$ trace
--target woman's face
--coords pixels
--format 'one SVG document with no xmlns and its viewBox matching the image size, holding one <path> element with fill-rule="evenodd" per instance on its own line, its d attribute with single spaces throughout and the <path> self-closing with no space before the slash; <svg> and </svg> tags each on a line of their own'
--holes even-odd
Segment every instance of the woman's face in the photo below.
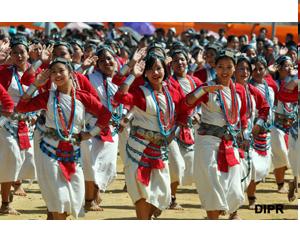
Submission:
<svg viewBox="0 0 300 249">
<path fill-rule="evenodd" d="M 63 45 L 61 45 L 56 47 L 55 47 L 53 51 L 53 59 L 57 58 L 58 57 L 63 58 L 70 61 L 71 60 L 71 56 L 69 51 L 67 47 Z"/>
<path fill-rule="evenodd" d="M 214 66 L 215 64 L 216 57 L 216 53 L 214 49 L 209 49 L 205 51 L 203 56 L 206 61 L 210 66 Z"/>
<path fill-rule="evenodd" d="M 259 82 L 265 77 L 266 73 L 266 69 L 265 65 L 260 62 L 256 62 L 255 65 L 255 67 L 253 71 L 252 76 L 253 77 L 255 81 Z"/>
<path fill-rule="evenodd" d="M 236 82 L 241 83 L 246 83 L 248 80 L 250 76 L 250 68 L 248 63 L 244 61 L 242 61 L 236 65 L 235 74 Z"/>
<path fill-rule="evenodd" d="M 12 64 L 16 65 L 18 67 L 24 66 L 24 64 L 26 64 L 29 58 L 28 52 L 25 46 L 21 44 L 20 44 L 13 47 L 11 53 Z"/>
<path fill-rule="evenodd" d="M 145 75 L 149 81 L 152 85 L 160 85 L 162 82 L 164 78 L 165 74 L 164 68 L 160 60 L 156 59 L 155 63 L 154 63 L 150 69 L 146 70 Z"/>
<path fill-rule="evenodd" d="M 105 75 L 111 77 L 114 72 L 114 71 L 116 67 L 116 62 L 114 58 L 110 52 L 106 51 L 105 51 L 99 56 L 97 64 L 99 70 Z"/>
<path fill-rule="evenodd" d="M 186 72 L 187 65 L 187 61 L 185 57 L 182 53 L 177 53 L 172 60 L 172 68 L 176 76 L 177 75 L 181 75 Z"/>
<path fill-rule="evenodd" d="M 72 58 L 74 61 L 81 61 L 82 55 L 83 57 L 83 52 L 80 47 L 76 44 L 74 44 L 73 47 L 74 52 Z"/>
<path fill-rule="evenodd" d="M 222 58 L 217 62 L 215 70 L 216 70 L 217 77 L 223 81 L 229 81 L 233 75 L 235 71 L 235 66 L 232 60 L 233 59 L 227 58 L 229 57 L 225 57 L 223 58 Z"/>
<path fill-rule="evenodd" d="M 247 49 L 246 53 L 247 57 L 252 58 L 256 57 L 256 52 L 254 48 L 251 48 Z"/>
<path fill-rule="evenodd" d="M 29 54 L 30 58 L 34 61 L 39 59 L 42 51 L 42 46 L 39 42 L 38 44 L 33 44 L 30 50 Z"/>
<path fill-rule="evenodd" d="M 292 62 L 290 60 L 286 60 L 288 61 L 283 62 L 279 67 L 278 71 L 280 76 L 280 78 L 284 78 L 290 76 L 291 72 L 293 68 Z"/>
<path fill-rule="evenodd" d="M 61 86 L 65 84 L 70 78 L 70 72 L 66 65 L 62 63 L 57 63 L 53 65 L 50 70 L 50 76 L 51 82 L 54 82 L 57 86 Z"/>
</svg>

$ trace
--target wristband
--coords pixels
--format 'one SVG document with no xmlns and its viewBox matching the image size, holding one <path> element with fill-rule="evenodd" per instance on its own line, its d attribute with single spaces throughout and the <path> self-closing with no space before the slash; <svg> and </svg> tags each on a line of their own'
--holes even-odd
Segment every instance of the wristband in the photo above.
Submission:
<svg viewBox="0 0 300 249">
<path fill-rule="evenodd" d="M 1 116 L 0 119 L 0 128 L 1 128 L 8 122 L 8 118 L 4 116 Z"/>
<path fill-rule="evenodd" d="M 190 72 L 195 72 L 198 67 L 199 66 L 195 63 L 196 64 L 192 64 L 190 67 Z"/>
<path fill-rule="evenodd" d="M 198 99 L 203 96 L 206 92 L 204 91 L 202 87 L 200 87 L 196 89 L 193 94 L 195 98 L 196 97 Z"/>
<path fill-rule="evenodd" d="M 30 85 L 27 91 L 26 92 L 27 95 L 32 96 L 37 89 L 37 86 L 33 84 L 30 84 Z"/>
<path fill-rule="evenodd" d="M 135 78 L 136 77 L 132 74 L 130 74 L 126 79 L 124 82 L 124 85 L 125 83 L 128 87 L 129 86 L 134 82 Z"/>
<path fill-rule="evenodd" d="M 44 63 L 40 60 L 37 61 L 32 64 L 32 65 L 35 71 Z"/>
<path fill-rule="evenodd" d="M 120 70 L 120 74 L 123 76 L 124 76 L 128 73 L 129 69 L 129 67 L 126 63 Z"/>
<path fill-rule="evenodd" d="M 100 127 L 96 126 L 90 131 L 89 130 L 90 135 L 94 137 L 95 136 L 99 134 L 101 130 Z"/>
<path fill-rule="evenodd" d="M 264 120 L 259 118 L 256 123 L 256 125 L 259 125 L 260 127 L 264 127 L 264 122 L 265 124 Z"/>
</svg>

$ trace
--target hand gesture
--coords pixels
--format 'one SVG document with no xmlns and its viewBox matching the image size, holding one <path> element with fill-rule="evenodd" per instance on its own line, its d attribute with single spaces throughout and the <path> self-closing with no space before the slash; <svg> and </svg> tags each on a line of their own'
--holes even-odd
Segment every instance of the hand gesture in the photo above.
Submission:
<svg viewBox="0 0 300 249">
<path fill-rule="evenodd" d="M 146 55 L 147 49 L 147 47 L 143 47 L 145 48 L 138 49 L 136 50 L 132 58 L 132 59 L 135 63 L 138 62 L 143 59 Z"/>
<path fill-rule="evenodd" d="M 43 63 L 47 63 L 50 62 L 52 55 L 54 45 L 49 45 L 47 48 L 46 45 L 43 45 L 43 47 L 40 55 L 40 59 L 41 59 Z"/>
<path fill-rule="evenodd" d="M 9 41 L 3 41 L 1 45 L 0 46 L 0 52 L 9 53 L 10 51 L 10 45 Z"/>
<path fill-rule="evenodd" d="M 222 85 L 214 85 L 210 86 L 203 86 L 202 89 L 207 93 L 211 93 L 218 90 L 223 90 L 224 88 L 224 86 Z"/>
<path fill-rule="evenodd" d="M 170 56 L 166 56 L 165 60 L 165 64 L 168 65 L 172 62 L 172 58 Z"/>
<path fill-rule="evenodd" d="M 143 74 L 145 67 L 145 63 L 142 59 L 140 62 L 136 63 L 132 71 L 133 75 L 137 78 L 141 76 Z"/>
<path fill-rule="evenodd" d="M 196 57 L 196 62 L 199 66 L 200 65 L 204 64 L 205 60 L 204 59 L 203 53 L 204 55 L 204 51 L 200 49 Z"/>
<path fill-rule="evenodd" d="M 83 130 L 80 134 L 81 140 L 82 141 L 88 140 L 93 137 L 92 136 L 89 132 L 83 132 Z"/>
<path fill-rule="evenodd" d="M 90 55 L 92 56 L 87 57 L 84 61 L 82 65 L 82 69 L 84 70 L 92 66 L 93 65 L 95 65 L 98 59 L 98 56 L 94 55 Z"/>
<path fill-rule="evenodd" d="M 50 71 L 49 69 L 45 69 L 47 70 L 43 70 L 41 73 L 40 72 L 37 76 L 35 80 L 34 85 L 38 87 L 45 85 L 50 76 Z"/>
</svg>

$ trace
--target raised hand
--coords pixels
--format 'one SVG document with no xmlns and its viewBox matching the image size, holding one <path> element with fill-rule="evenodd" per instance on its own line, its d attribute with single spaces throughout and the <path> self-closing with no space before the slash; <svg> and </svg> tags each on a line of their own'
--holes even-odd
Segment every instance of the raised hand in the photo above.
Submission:
<svg viewBox="0 0 300 249">
<path fill-rule="evenodd" d="M 200 49 L 196 57 L 196 63 L 199 65 L 201 65 L 205 63 L 204 56 L 203 57 L 204 51 Z"/>
<path fill-rule="evenodd" d="M 211 93 L 218 90 L 223 90 L 224 88 L 224 86 L 220 85 L 214 85 L 210 86 L 206 86 L 200 87 L 207 93 Z"/>
<path fill-rule="evenodd" d="M 4 41 L 0 46 L 0 52 L 9 53 L 10 51 L 10 45 L 9 41 Z"/>
<path fill-rule="evenodd" d="M 87 57 L 84 61 L 82 65 L 82 69 L 84 70 L 90 67 L 90 66 L 95 65 L 98 59 L 98 56 L 94 55 Z"/>
<path fill-rule="evenodd" d="M 134 62 L 138 62 L 143 59 L 146 55 L 147 49 L 147 47 L 146 47 L 136 50 L 132 58 L 132 59 Z"/>
<path fill-rule="evenodd" d="M 49 45 L 47 48 L 46 45 L 43 45 L 43 48 L 40 55 L 40 59 L 41 59 L 43 63 L 47 63 L 50 62 L 52 55 L 54 45 Z"/>
<path fill-rule="evenodd" d="M 35 86 L 40 87 L 46 84 L 46 83 L 50 76 L 50 71 L 49 69 L 45 69 L 47 70 L 43 70 L 41 73 L 40 72 L 37 76 L 34 83 Z"/>
<path fill-rule="evenodd" d="M 145 67 L 145 61 L 141 60 L 140 62 L 136 63 L 132 71 L 133 74 L 136 78 L 141 76 L 143 74 Z"/>
</svg>

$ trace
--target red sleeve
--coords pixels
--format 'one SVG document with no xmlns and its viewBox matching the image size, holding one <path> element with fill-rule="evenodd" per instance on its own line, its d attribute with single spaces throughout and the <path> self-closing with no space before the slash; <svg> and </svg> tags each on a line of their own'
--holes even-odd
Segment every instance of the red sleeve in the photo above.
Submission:
<svg viewBox="0 0 300 249">
<path fill-rule="evenodd" d="M 259 90 L 255 87 L 249 84 L 248 86 L 249 86 L 250 93 L 254 96 L 256 104 L 256 109 L 258 110 L 258 114 L 259 118 L 260 118 L 266 121 L 268 117 L 269 113 L 269 109 L 270 109 L 269 105 L 266 100 L 265 98 Z"/>
<path fill-rule="evenodd" d="M 12 70 L 8 67 L 10 66 L 4 65 L 2 67 L 1 65 L 0 72 L 0 83 L 4 88 L 7 91 L 11 83 L 12 77 Z"/>
<path fill-rule="evenodd" d="M 240 96 L 241 101 L 240 116 L 241 125 L 243 129 L 247 128 L 248 123 L 247 120 L 246 109 L 247 111 L 246 102 L 246 93 L 244 87 L 238 84 L 236 84 L 236 88 L 237 92 Z"/>
<path fill-rule="evenodd" d="M 210 94 L 206 93 L 196 101 L 193 105 L 189 105 L 186 101 L 187 97 L 194 93 L 198 88 L 196 88 L 190 93 L 185 96 L 186 97 L 182 99 L 180 104 L 180 108 L 182 112 L 192 112 L 193 109 L 197 106 L 201 105 L 201 103 L 207 103 L 209 99 L 209 95 Z M 203 86 L 207 86 L 207 84 L 205 83 L 201 85 Z"/>
<path fill-rule="evenodd" d="M 197 77 L 200 81 L 205 82 L 207 81 L 207 72 L 205 68 L 203 68 L 199 70 L 194 73 L 193 76 Z"/>
<path fill-rule="evenodd" d="M 146 111 L 146 102 L 145 97 L 143 92 L 140 88 L 136 88 L 131 90 L 127 93 L 121 92 L 123 91 L 118 90 L 114 96 L 114 100 L 119 103 L 131 106 L 136 106 L 140 108 L 141 110 Z"/>
<path fill-rule="evenodd" d="M 0 85 L 0 100 L 2 107 L 2 112 L 12 113 L 14 109 L 14 103 L 13 101 L 7 92 L 1 84 Z"/>
<path fill-rule="evenodd" d="M 95 90 L 93 86 L 89 80 L 86 76 L 77 72 L 74 72 L 74 74 L 78 81 L 79 87 L 80 85 L 80 90 L 83 90 L 89 93 L 94 96 L 94 97 L 100 101 L 99 97 L 96 90 Z"/>
<path fill-rule="evenodd" d="M 275 98 L 277 98 L 277 94 L 278 90 L 279 90 L 277 85 L 276 83 L 270 74 L 269 74 L 265 77 L 266 83 L 267 81 L 268 86 L 272 88 L 275 94 Z"/>
<path fill-rule="evenodd" d="M 22 84 L 28 86 L 33 83 L 34 83 L 36 77 L 41 71 L 41 69 L 39 68 L 35 71 L 37 72 L 31 72 L 31 70 L 26 70 L 22 76 L 20 80 Z"/>
<path fill-rule="evenodd" d="M 295 87 L 294 90 L 290 90 L 285 88 L 282 86 L 279 91 L 277 97 L 277 99 L 283 102 L 297 102 L 298 100 L 298 86 Z"/>
<path fill-rule="evenodd" d="M 42 109 L 47 110 L 47 105 L 49 97 L 49 91 L 46 91 L 29 100 L 24 100 L 20 99 L 20 100 L 16 107 L 16 111 L 21 113 L 32 112 L 37 111 Z"/>
<path fill-rule="evenodd" d="M 103 128 L 103 127 L 107 127 L 109 126 L 109 122 L 111 118 L 111 114 L 107 108 L 101 104 L 101 102 L 91 94 L 90 93 L 85 91 L 77 90 L 76 93 L 76 98 L 82 102 L 86 109 L 86 111 L 98 118 L 96 125 Z"/>
<path fill-rule="evenodd" d="M 123 84 L 127 77 L 125 76 L 123 76 L 119 74 L 115 74 L 112 79 L 112 81 L 115 85 L 119 86 Z"/>
</svg>

